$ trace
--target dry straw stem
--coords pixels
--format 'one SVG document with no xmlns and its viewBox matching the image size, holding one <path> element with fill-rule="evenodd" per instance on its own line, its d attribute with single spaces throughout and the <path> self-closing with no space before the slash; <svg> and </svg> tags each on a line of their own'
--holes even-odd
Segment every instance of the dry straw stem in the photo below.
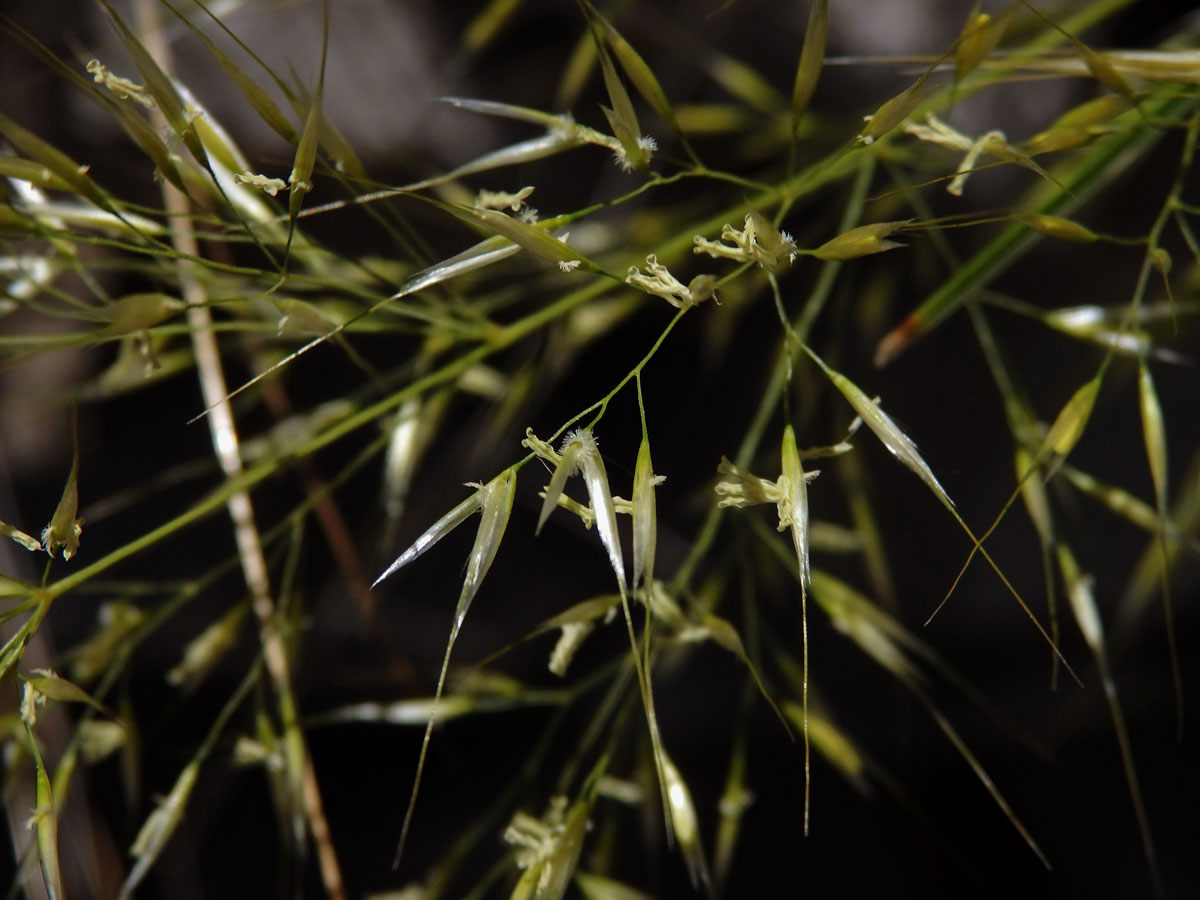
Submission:
<svg viewBox="0 0 1200 900">
<path fill-rule="evenodd" d="M 343 881 L 329 834 L 322 803 L 305 743 L 298 727 L 296 710 L 291 690 L 288 654 L 277 626 L 267 567 L 248 489 L 231 493 L 228 504 L 246 583 L 251 593 L 253 609 L 258 621 L 266 665 L 279 699 L 281 717 L 289 734 L 287 761 L 295 809 L 304 811 L 316 844 L 322 877 L 331 898 L 344 897 Z M 220 352 L 213 332 L 206 292 L 191 262 L 180 258 L 178 266 L 204 400 L 211 413 L 208 421 L 215 454 L 227 479 L 232 480 L 243 474 L 237 431 L 224 378 Z M 136 53 L 134 58 L 147 68 L 143 72 L 159 104 L 179 99 L 168 79 L 154 60 L 155 55 L 171 69 L 171 56 L 148 0 L 142 0 L 138 7 L 139 22 L 153 51 Z M 183 223 L 191 212 L 189 199 L 167 183 L 162 188 L 168 215 Z M 172 236 L 178 252 L 191 259 L 200 256 L 198 243 L 190 230 L 179 229 Z M 106 7 L 131 49 L 142 46 L 113 11 Z M 187 135 L 196 135 L 189 129 L 182 136 L 198 159 L 205 155 L 197 137 L 194 142 L 200 150 L 191 147 Z M 177 132 L 183 123 L 171 121 Z M 295 840 L 303 842 L 302 830 Z M 326 37 L 329 12 L 326 8 Z"/>
</svg>

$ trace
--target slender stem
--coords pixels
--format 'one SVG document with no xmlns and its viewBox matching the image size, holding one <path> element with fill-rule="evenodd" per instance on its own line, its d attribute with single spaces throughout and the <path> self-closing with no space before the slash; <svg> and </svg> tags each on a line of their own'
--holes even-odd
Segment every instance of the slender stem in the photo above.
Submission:
<svg viewBox="0 0 1200 900">
<path fill-rule="evenodd" d="M 259 625 L 266 666 L 279 697 L 281 717 L 291 752 L 287 755 L 292 778 L 301 785 L 302 801 L 315 845 L 326 890 L 333 900 L 345 900 L 345 891 L 315 775 L 300 727 L 291 685 L 287 650 L 278 628 L 268 570 L 248 489 L 235 489 L 226 499 L 245 580 L 251 595 L 251 605 Z M 216 457 L 227 479 L 235 479 L 244 474 L 238 436 L 222 366 L 206 290 L 190 259 L 179 259 L 176 263 L 205 404 L 210 410 L 208 422 Z M 171 50 L 159 25 L 152 0 L 138 0 L 137 17 L 148 49 L 168 74 L 174 68 Z M 190 200 L 165 180 L 161 187 L 169 221 L 186 222 L 191 214 Z M 192 259 L 199 256 L 199 244 L 192 229 L 181 228 L 171 231 L 175 248 Z M 160 130 L 167 126 L 162 114 L 156 113 Z"/>
</svg>

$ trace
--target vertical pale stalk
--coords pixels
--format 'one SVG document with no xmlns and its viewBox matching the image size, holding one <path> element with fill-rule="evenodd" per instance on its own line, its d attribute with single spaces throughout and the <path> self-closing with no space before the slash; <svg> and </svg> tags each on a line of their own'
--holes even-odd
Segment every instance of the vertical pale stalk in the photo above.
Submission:
<svg viewBox="0 0 1200 900">
<path fill-rule="evenodd" d="M 291 745 L 298 753 L 288 758 L 292 784 L 304 784 L 303 798 L 298 798 L 315 835 L 329 832 L 314 773 L 297 723 L 286 649 L 275 624 L 275 610 L 266 563 L 248 490 L 231 493 L 227 502 L 245 580 L 250 592 L 252 607 L 258 621 L 266 666 L 279 697 L 281 716 L 286 728 L 290 724 L 296 738 Z M 183 296 L 188 305 L 187 318 L 215 453 L 222 470 L 229 480 L 241 474 L 242 467 L 238 438 L 205 289 L 197 277 L 193 263 L 181 257 L 177 263 Z M 171 234 L 176 250 L 184 257 L 199 257 L 199 247 L 190 223 L 191 211 L 189 198 L 169 184 L 163 184 L 162 191 L 168 216 L 179 225 Z M 151 0 L 138 0 L 138 18 L 151 55 L 161 61 L 167 72 L 173 68 L 171 53 L 160 28 L 154 24 L 155 7 Z M 343 881 L 331 841 L 316 841 L 321 872 L 328 894 L 337 900 L 345 897 Z"/>
</svg>

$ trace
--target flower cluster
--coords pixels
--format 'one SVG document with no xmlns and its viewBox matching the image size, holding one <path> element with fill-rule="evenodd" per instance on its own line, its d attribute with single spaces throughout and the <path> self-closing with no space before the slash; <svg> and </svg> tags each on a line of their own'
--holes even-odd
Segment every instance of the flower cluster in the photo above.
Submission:
<svg viewBox="0 0 1200 900">
<path fill-rule="evenodd" d="M 694 306 L 711 297 L 715 298 L 715 275 L 698 275 L 686 286 L 673 276 L 666 267 L 658 262 L 655 254 L 646 256 L 645 273 L 635 266 L 629 268 L 625 281 L 649 293 L 663 298 L 677 308 L 684 308 Z"/>
<path fill-rule="evenodd" d="M 723 225 L 720 241 L 711 241 L 699 235 L 694 236 L 694 252 L 707 254 L 715 258 L 725 258 L 737 261 L 754 263 L 773 274 L 778 274 L 795 259 L 797 248 L 793 238 L 785 232 L 781 232 L 770 220 L 752 208 L 745 218 L 743 231 L 739 231 L 728 224 Z"/>
</svg>

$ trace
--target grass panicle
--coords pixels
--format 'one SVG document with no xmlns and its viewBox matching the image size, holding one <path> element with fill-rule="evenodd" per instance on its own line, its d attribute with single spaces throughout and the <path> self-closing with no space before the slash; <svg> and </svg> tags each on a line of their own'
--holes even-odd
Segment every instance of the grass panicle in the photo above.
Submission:
<svg viewBox="0 0 1200 900">
<path fill-rule="evenodd" d="M 942 16 L 909 4 L 857 19 L 836 4 L 716 4 L 702 12 L 656 1 L 556 4 L 543 36 L 536 3 L 492 0 L 456 17 L 436 4 L 330 3 L 252 10 L 236 3 L 99 0 L 95 14 L 55 21 L 10 8 L 0 18 L 8 89 L 0 120 L 0 673 L 9 691 L 6 799 L 16 861 L 10 896 L 140 896 L 185 877 L 186 866 L 239 872 L 229 889 L 275 884 L 281 896 L 404 896 L 629 899 L 674 895 L 879 894 L 882 884 L 951 895 L 1049 890 L 1101 895 L 1119 868 L 1134 893 L 1186 893 L 1187 840 L 1164 798 L 1195 806 L 1168 724 L 1182 738 L 1200 542 L 1200 451 L 1187 404 L 1200 309 L 1195 153 L 1200 126 L 1195 20 L 1124 0 L 976 3 Z M 231 809 L 262 833 L 240 844 Z M 486 765 L 463 765 L 463 748 L 484 749 Z M 394 874 L 379 842 L 397 833 Z M 1067 663 L 1084 650 L 1088 684 Z"/>
</svg>

